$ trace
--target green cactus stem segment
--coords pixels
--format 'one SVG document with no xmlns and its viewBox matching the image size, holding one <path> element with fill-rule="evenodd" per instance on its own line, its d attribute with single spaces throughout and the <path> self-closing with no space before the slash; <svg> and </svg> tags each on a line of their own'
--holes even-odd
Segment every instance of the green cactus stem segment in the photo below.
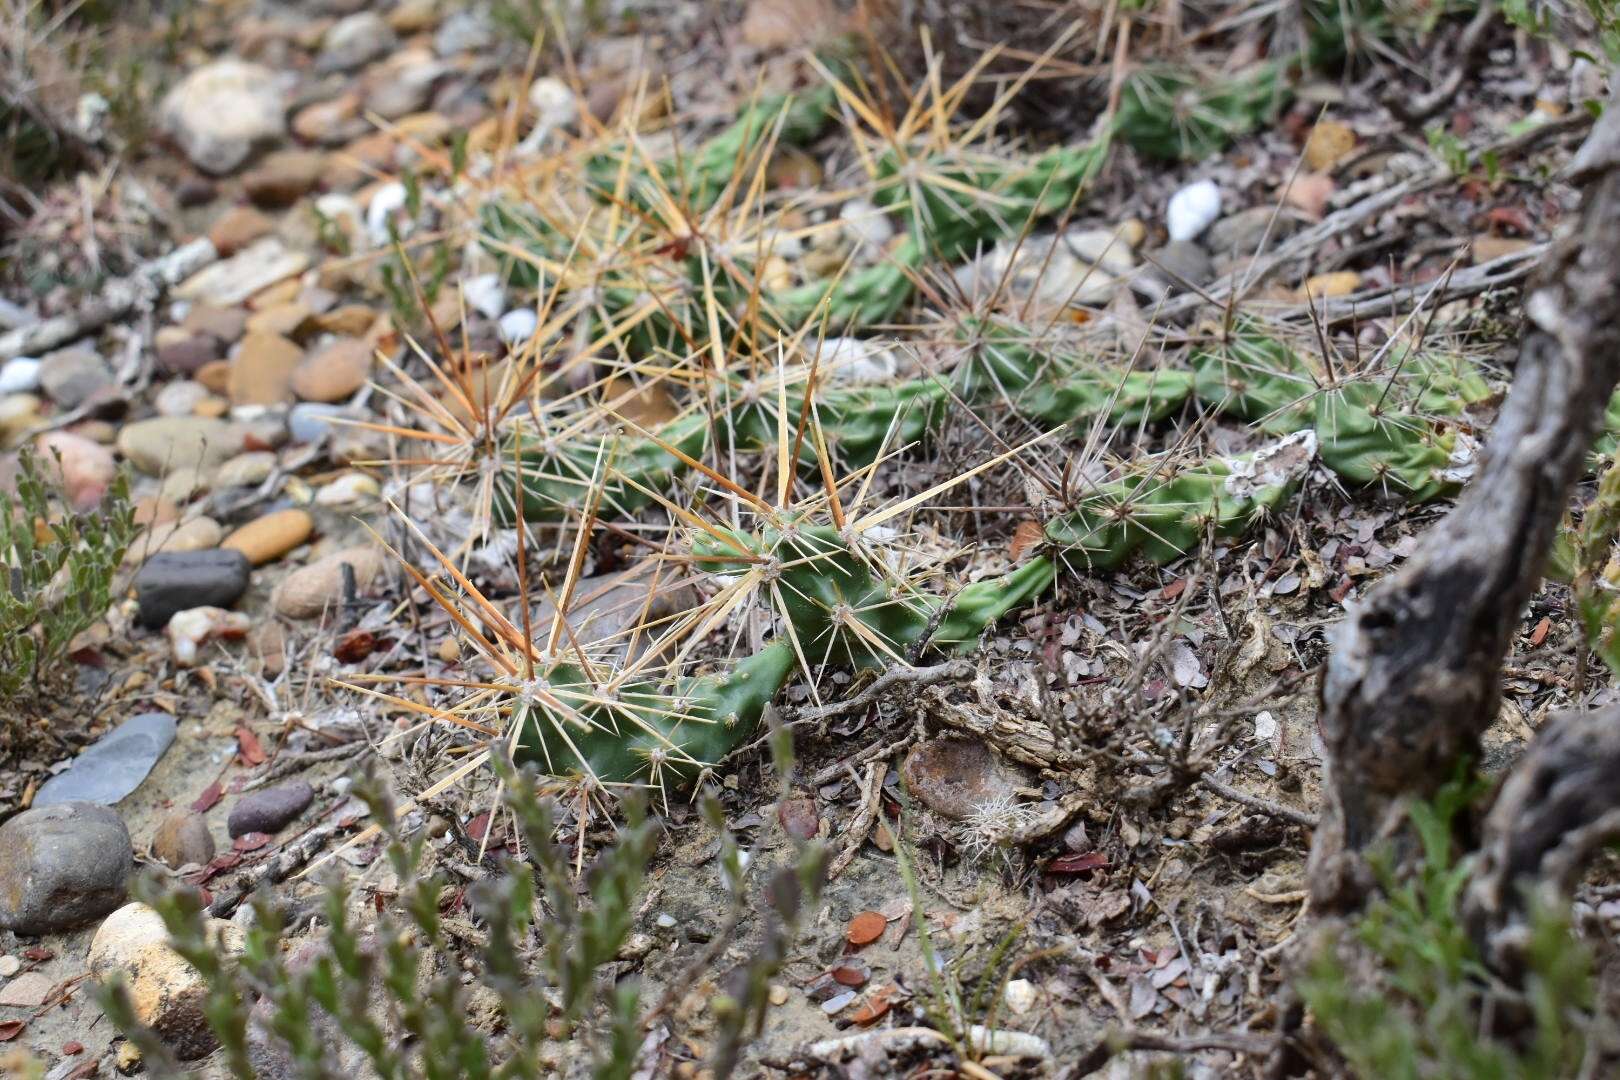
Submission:
<svg viewBox="0 0 1620 1080">
<path fill-rule="evenodd" d="M 1242 534 L 1284 502 L 1295 489 L 1317 449 L 1314 432 L 1307 430 L 1287 437 L 1262 450 L 1239 458 L 1213 458 L 1192 466 L 1158 461 L 1135 467 L 1124 477 L 1099 486 L 1083 497 L 1074 509 L 1047 522 L 1044 536 L 1064 560 L 1084 569 L 1114 570 L 1136 552 L 1154 563 L 1165 564 L 1196 550 L 1206 537 L 1231 538 Z"/>
<path fill-rule="evenodd" d="M 788 643 L 778 641 L 720 673 L 678 680 L 673 688 L 649 682 L 620 688 L 610 701 L 588 684 L 578 669 L 564 664 L 549 672 L 549 693 L 568 707 L 563 712 L 531 698 L 514 697 L 514 722 L 520 726 L 514 756 L 519 763 L 534 763 L 552 775 L 589 777 L 605 785 L 634 784 L 674 787 L 689 783 L 704 769 L 712 767 L 752 736 L 766 707 L 795 668 L 796 659 Z"/>
</svg>

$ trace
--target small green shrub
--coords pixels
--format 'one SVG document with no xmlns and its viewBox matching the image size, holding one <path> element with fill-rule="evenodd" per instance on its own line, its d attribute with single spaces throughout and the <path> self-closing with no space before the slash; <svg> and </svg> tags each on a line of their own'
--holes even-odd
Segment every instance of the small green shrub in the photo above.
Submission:
<svg viewBox="0 0 1620 1080">
<path fill-rule="evenodd" d="M 440 910 L 460 893 L 451 879 L 427 869 L 422 839 L 402 836 L 382 784 L 364 777 L 354 787 L 388 837 L 386 856 L 400 884 L 398 894 L 370 930 L 356 924 L 351 890 L 341 882 L 328 883 L 315 911 L 327 928 L 321 947 L 307 963 L 290 962 L 283 946 L 287 921 L 267 894 L 252 898 L 255 917 L 239 958 L 222 953 L 198 893 L 143 880 L 134 891 L 163 917 L 173 948 L 200 972 L 207 986 L 204 1012 L 220 1044 L 219 1061 L 235 1080 L 261 1077 L 250 1043 L 250 1023 L 266 1023 L 298 1076 L 331 1077 L 340 1044 L 360 1053 L 383 1080 L 531 1080 L 558 1070 L 577 1075 L 558 1054 L 588 1061 L 591 1080 L 625 1080 L 634 1072 L 649 1020 L 635 979 L 605 977 L 629 935 L 660 828 L 636 801 L 622 803 L 627 825 L 578 880 L 570 853 L 555 843 L 551 806 L 536 796 L 534 775 L 503 768 L 503 804 L 516 824 L 526 863 L 510 862 L 466 891 L 467 906 L 485 939 L 468 952 L 479 981 L 500 1000 L 493 1032 L 470 1023 L 472 992 L 466 987 Z M 765 939 L 726 979 L 711 1005 L 719 1037 L 710 1069 L 724 1079 L 762 1023 L 769 981 L 786 961 L 787 944 L 814 903 L 823 867 L 819 846 L 799 845 L 794 860 L 770 878 Z M 101 989 L 101 1004 L 112 1023 L 140 1049 L 149 1075 L 161 1078 L 185 1075 L 161 1039 L 138 1022 L 125 987 L 116 981 Z M 735 932 L 745 901 L 746 861 L 711 798 L 704 812 L 721 834 L 721 860 L 730 886 L 728 935 Z M 255 1001 L 263 1002 L 261 1020 L 249 1020 Z M 573 1040 L 572 1051 L 551 1040 Z"/>
<path fill-rule="evenodd" d="M 1458 900 L 1471 872 L 1471 861 L 1454 858 L 1452 842 L 1454 818 L 1472 801 L 1473 785 L 1452 782 L 1431 803 L 1413 806 L 1410 817 L 1422 844 L 1423 863 L 1409 880 L 1397 881 L 1387 861 L 1377 867 L 1384 893 L 1349 927 L 1350 942 L 1370 963 L 1371 979 L 1360 963 L 1351 968 L 1340 949 L 1324 948 L 1299 986 L 1319 1028 L 1346 1059 L 1353 1076 L 1375 1080 L 1544 1080 L 1581 1075 L 1587 1022 L 1594 997 L 1593 961 L 1585 947 L 1572 935 L 1567 912 L 1535 911 L 1522 998 L 1505 1004 L 1524 1020 L 1516 1025 L 1518 1038 L 1497 1037 L 1491 1030 L 1491 1016 L 1504 1016 L 1503 988 L 1494 983 L 1460 917 Z"/>
<path fill-rule="evenodd" d="M 8 578 L 0 592 L 0 703 L 11 701 L 49 677 L 74 637 L 97 621 L 112 603 L 111 587 L 116 572 L 136 529 L 125 476 L 118 474 L 98 509 L 86 512 L 65 511 L 53 518 L 54 487 L 31 451 L 22 451 L 14 496 L 0 494 L 0 546 Z"/>
</svg>

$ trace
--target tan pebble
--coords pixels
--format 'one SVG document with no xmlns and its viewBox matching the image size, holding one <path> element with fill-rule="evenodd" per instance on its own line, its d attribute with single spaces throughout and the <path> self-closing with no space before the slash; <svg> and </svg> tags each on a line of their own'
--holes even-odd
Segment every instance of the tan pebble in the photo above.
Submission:
<svg viewBox="0 0 1620 1080">
<path fill-rule="evenodd" d="M 154 348 L 160 350 L 167 347 L 179 345 L 190 341 L 195 334 L 181 326 L 167 326 L 158 329 L 154 334 L 153 339 Z"/>
<path fill-rule="evenodd" d="M 173 870 L 189 864 L 200 865 L 208 863 L 215 854 L 215 842 L 201 814 L 177 809 L 166 816 L 155 831 L 150 846 L 151 854 Z"/>
<path fill-rule="evenodd" d="M 789 999 L 789 993 L 786 987 L 779 984 L 772 984 L 768 991 L 770 1003 L 775 1006 L 780 1006 L 785 1004 Z"/>
<path fill-rule="evenodd" d="M 150 555 L 160 551 L 181 552 L 197 551 L 217 547 L 224 534 L 223 528 L 212 518 L 200 516 L 183 521 L 160 524 L 148 529 L 131 543 L 124 560 L 125 565 L 139 565 Z"/>
<path fill-rule="evenodd" d="M 1355 271 L 1337 271 L 1312 276 L 1306 280 L 1300 292 L 1300 299 L 1312 298 L 1317 299 L 1349 295 L 1357 290 L 1361 283 L 1361 275 Z"/>
<path fill-rule="evenodd" d="M 43 402 L 36 395 L 25 393 L 10 394 L 0 401 L 0 440 L 7 446 L 13 445 L 22 435 L 35 427 L 40 421 L 39 410 Z"/>
<path fill-rule="evenodd" d="M 117 466 L 111 453 L 106 447 L 81 435 L 62 431 L 43 435 L 35 440 L 35 449 L 47 474 L 56 476 L 74 509 L 81 511 L 91 510 L 98 505 L 117 474 Z"/>
<path fill-rule="evenodd" d="M 214 477 L 214 484 L 219 487 L 249 487 L 259 485 L 270 476 L 276 467 L 277 459 L 275 453 L 268 451 L 248 451 L 234 457 L 220 466 Z"/>
<path fill-rule="evenodd" d="M 321 331 L 353 337 L 361 337 L 369 331 L 377 318 L 377 312 L 369 306 L 357 304 L 348 304 L 318 316 L 315 321 L 316 327 Z"/>
<path fill-rule="evenodd" d="M 1289 185 L 1284 196 L 1286 201 L 1314 219 L 1320 219 L 1325 213 L 1328 201 L 1336 190 L 1336 185 L 1332 177 L 1322 173 L 1306 173 L 1295 177 Z"/>
<path fill-rule="evenodd" d="M 247 305 L 250 310 L 259 311 L 296 300 L 303 286 L 297 277 L 291 277 L 269 286 L 248 299 Z"/>
<path fill-rule="evenodd" d="M 86 420 L 69 427 L 68 431 L 103 445 L 111 445 L 116 441 L 118 429 L 115 425 L 107 421 L 97 420 Z"/>
<path fill-rule="evenodd" d="M 435 146 L 444 142 L 456 129 L 454 122 L 441 114 L 429 111 L 409 115 L 396 122 L 394 130 L 403 141 L 413 142 L 427 146 Z"/>
<path fill-rule="evenodd" d="M 294 115 L 291 125 L 295 134 L 304 141 L 329 145 L 335 142 L 340 143 L 353 136 L 357 125 L 362 131 L 366 128 L 360 117 L 362 98 L 358 93 L 351 91 L 330 100 L 311 104 L 301 109 Z"/>
<path fill-rule="evenodd" d="M 1340 160 L 1354 150 L 1357 141 L 1355 133 L 1349 126 L 1339 121 L 1324 119 L 1315 125 L 1307 139 L 1303 150 L 1306 166 L 1309 170 L 1320 172 L 1329 170 Z"/>
<path fill-rule="evenodd" d="M 446 663 L 456 663 L 461 657 L 461 647 L 458 639 L 454 637 L 447 637 L 438 645 L 437 656 Z"/>
<path fill-rule="evenodd" d="M 91 942 L 87 958 L 90 972 L 98 980 L 107 980 L 115 971 L 125 984 L 136 1021 L 151 1028 L 183 1060 L 195 1060 L 210 1052 L 218 1043 L 206 1018 L 207 984 L 201 974 L 170 947 L 164 921 L 156 910 L 136 901 L 114 911 L 97 930 Z M 228 955 L 241 952 L 243 942 L 241 930 L 224 920 L 208 919 L 206 931 L 218 952 Z"/>
<path fill-rule="evenodd" d="M 248 334 L 267 334 L 285 337 L 295 337 L 302 326 L 311 319 L 313 312 L 300 301 L 276 305 L 254 313 L 247 318 L 245 326 Z"/>
<path fill-rule="evenodd" d="M 210 396 L 200 400 L 193 406 L 192 415 L 207 418 L 222 418 L 229 412 L 230 404 L 225 398 Z"/>
<path fill-rule="evenodd" d="M 238 206 L 225 211 L 210 227 L 208 235 L 222 259 L 227 258 L 244 249 L 256 240 L 268 235 L 274 230 L 274 223 L 265 215 L 251 206 Z"/>
<path fill-rule="evenodd" d="M 377 547 L 363 546 L 329 555 L 298 570 L 284 578 L 272 594 L 272 604 L 277 613 L 290 618 L 299 619 L 317 617 L 330 606 L 341 602 L 343 589 L 343 565 L 352 567 L 357 590 L 366 590 L 381 576 L 386 564 L 385 553 Z"/>
<path fill-rule="evenodd" d="M 349 507 L 361 505 L 375 501 L 380 493 L 380 486 L 373 477 L 360 472 L 349 472 L 322 487 L 314 496 L 315 505 L 327 507 Z"/>
<path fill-rule="evenodd" d="M 238 528 L 225 539 L 221 546 L 242 551 L 253 565 L 258 566 L 276 559 L 307 541 L 314 531 L 314 520 L 308 512 L 293 508 L 270 513 Z"/>
<path fill-rule="evenodd" d="M 1526 238 L 1502 237 L 1487 235 L 1475 236 L 1472 245 L 1472 261 L 1476 264 L 1488 262 L 1501 257 L 1523 251 L 1532 246 L 1534 242 Z"/>
<path fill-rule="evenodd" d="M 233 405 L 264 404 L 280 404 L 291 400 L 290 382 L 293 374 L 303 357 L 303 351 L 289 339 L 276 334 L 254 333 L 245 337 L 230 365 L 227 393 Z"/>
<path fill-rule="evenodd" d="M 226 392 L 229 382 L 231 367 L 230 361 L 216 360 L 204 365 L 195 374 L 195 380 L 211 392 L 217 394 L 222 394 Z"/>
<path fill-rule="evenodd" d="M 133 517 L 136 524 L 143 526 L 161 525 L 178 521 L 179 517 L 178 507 L 169 499 L 159 496 L 149 496 L 138 498 L 134 503 Z"/>
<path fill-rule="evenodd" d="M 325 168 L 325 155 L 318 151 L 299 149 L 283 149 L 267 155 L 262 162 L 241 176 L 242 188 L 254 202 L 262 207 L 281 208 L 289 206 L 318 186 Z"/>
<path fill-rule="evenodd" d="M 235 307 L 222 307 L 206 304 L 197 304 L 190 309 L 180 326 L 194 334 L 205 334 L 225 344 L 234 344 L 244 333 L 247 313 L 243 309 Z"/>
<path fill-rule="evenodd" d="M 290 387 L 300 399 L 313 402 L 332 403 L 346 400 L 364 385 L 370 374 L 373 348 L 360 338 L 341 338 L 313 352 L 301 362 L 290 378 Z"/>
<path fill-rule="evenodd" d="M 262 676 L 275 679 L 285 668 L 286 652 L 286 631 L 280 622 L 270 619 L 261 622 L 250 632 L 246 646 L 248 658 L 259 661 Z"/>
<path fill-rule="evenodd" d="M 404 35 L 419 33 L 432 29 L 439 23 L 439 16 L 437 0 L 403 0 L 386 16 L 389 26 L 398 33 Z"/>
</svg>

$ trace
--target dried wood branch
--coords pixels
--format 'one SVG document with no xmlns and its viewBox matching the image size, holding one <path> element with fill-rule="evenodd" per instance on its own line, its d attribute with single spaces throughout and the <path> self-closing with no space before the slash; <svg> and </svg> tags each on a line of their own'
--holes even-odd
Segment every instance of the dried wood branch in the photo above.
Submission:
<svg viewBox="0 0 1620 1080">
<path fill-rule="evenodd" d="M 1416 554 L 1358 605 L 1340 626 L 1321 686 L 1321 734 L 1327 754 L 1324 809 L 1311 854 L 1309 878 L 1313 905 L 1320 911 L 1353 910 L 1373 885 L 1363 854 L 1371 843 L 1399 835 L 1407 798 L 1427 796 L 1454 773 L 1458 762 L 1477 753 L 1479 736 L 1497 713 L 1501 663 L 1525 605 L 1540 580 L 1559 520 L 1620 372 L 1620 107 L 1608 109 L 1571 166 L 1572 178 L 1585 192 L 1577 226 L 1554 244 L 1526 299 L 1530 327 L 1521 347 L 1516 375 L 1476 478 L 1451 513 L 1425 536 Z"/>
<path fill-rule="evenodd" d="M 1620 772 L 1620 707 L 1595 711 L 1560 713 L 1551 719 L 1506 780 L 1483 824 L 1480 848 L 1482 858 L 1462 902 L 1465 921 L 1492 968 L 1510 978 L 1521 971 L 1531 932 L 1531 908 L 1536 902 L 1562 907 L 1588 858 L 1600 847 L 1620 837 L 1620 786 L 1613 781 Z"/>
</svg>

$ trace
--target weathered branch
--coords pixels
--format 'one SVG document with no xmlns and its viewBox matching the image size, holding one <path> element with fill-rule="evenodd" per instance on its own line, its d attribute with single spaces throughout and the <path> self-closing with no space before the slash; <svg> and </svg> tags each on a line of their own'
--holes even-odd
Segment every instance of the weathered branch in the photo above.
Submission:
<svg viewBox="0 0 1620 1080">
<path fill-rule="evenodd" d="M 38 354 L 86 336 L 134 309 L 153 304 L 168 289 L 219 258 L 217 251 L 207 238 L 200 238 L 139 267 L 127 277 L 112 280 L 100 287 L 95 296 L 74 312 L 43 320 L 0 334 L 0 361 L 27 354 Z"/>
<path fill-rule="evenodd" d="M 1483 824 L 1479 864 L 1463 900 L 1464 921 L 1494 970 L 1511 977 L 1520 970 L 1531 933 L 1531 906 L 1538 901 L 1550 905 L 1563 905 L 1589 857 L 1601 846 L 1620 837 L 1620 728 L 1620 708 L 1554 715 L 1506 780 Z"/>
<path fill-rule="evenodd" d="M 1321 735 L 1327 752 L 1325 809 L 1313 844 L 1309 875 L 1313 905 L 1319 912 L 1354 908 L 1373 885 L 1362 855 L 1369 844 L 1398 834 L 1406 798 L 1427 796 L 1452 775 L 1459 760 L 1475 755 L 1480 734 L 1497 714 L 1501 663 L 1523 609 L 1541 577 L 1559 519 L 1620 374 L 1620 105 L 1611 105 L 1572 164 L 1572 178 L 1585 189 L 1579 223 L 1552 247 L 1527 296 L 1528 332 L 1522 344 L 1516 375 L 1476 478 L 1452 512 L 1425 536 L 1416 554 L 1351 612 L 1339 629 L 1321 686 Z"/>
</svg>

